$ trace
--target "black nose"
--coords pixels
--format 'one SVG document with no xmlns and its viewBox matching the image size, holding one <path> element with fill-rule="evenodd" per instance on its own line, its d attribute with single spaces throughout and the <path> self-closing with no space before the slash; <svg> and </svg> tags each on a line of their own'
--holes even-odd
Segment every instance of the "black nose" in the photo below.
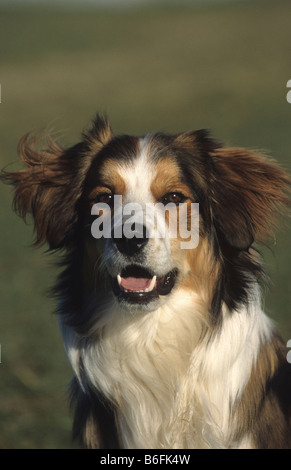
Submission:
<svg viewBox="0 0 291 470">
<path fill-rule="evenodd" d="M 129 231 L 128 227 L 122 226 L 122 235 L 119 239 L 114 237 L 114 230 L 112 230 L 112 237 L 117 247 L 120 252 L 126 255 L 131 256 L 137 253 L 146 245 L 148 241 L 147 230 L 145 226 L 140 224 L 133 223 Z"/>
</svg>

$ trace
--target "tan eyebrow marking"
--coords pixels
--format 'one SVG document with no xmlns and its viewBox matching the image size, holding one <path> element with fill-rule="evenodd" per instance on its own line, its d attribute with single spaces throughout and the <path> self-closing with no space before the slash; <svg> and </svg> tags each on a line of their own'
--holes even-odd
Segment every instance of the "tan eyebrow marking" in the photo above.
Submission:
<svg viewBox="0 0 291 470">
<path fill-rule="evenodd" d="M 153 195 L 157 201 L 166 194 L 170 192 L 180 192 L 188 198 L 192 198 L 192 194 L 190 189 L 188 186 L 181 182 L 180 175 L 180 171 L 178 165 L 170 158 L 166 157 L 157 162 L 156 169 L 156 175 L 151 185 L 151 190 Z"/>
<path fill-rule="evenodd" d="M 118 164 L 113 160 L 108 160 L 100 170 L 100 176 L 101 184 L 93 188 L 89 194 L 89 200 L 93 200 L 97 195 L 103 192 L 106 193 L 112 192 L 113 194 L 124 195 L 126 190 L 126 185 L 125 181 L 119 173 L 118 170 Z"/>
</svg>

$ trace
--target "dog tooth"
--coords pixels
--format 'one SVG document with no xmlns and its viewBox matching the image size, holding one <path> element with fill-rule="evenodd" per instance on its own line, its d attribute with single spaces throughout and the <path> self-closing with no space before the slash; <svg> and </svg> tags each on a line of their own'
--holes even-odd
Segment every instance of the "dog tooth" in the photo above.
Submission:
<svg viewBox="0 0 291 470">
<path fill-rule="evenodd" d="M 154 275 L 148 288 L 145 289 L 145 292 L 151 292 L 154 288 L 156 281 L 156 275 Z"/>
<path fill-rule="evenodd" d="M 121 277 L 119 273 L 117 276 L 118 285 L 121 286 Z"/>
</svg>

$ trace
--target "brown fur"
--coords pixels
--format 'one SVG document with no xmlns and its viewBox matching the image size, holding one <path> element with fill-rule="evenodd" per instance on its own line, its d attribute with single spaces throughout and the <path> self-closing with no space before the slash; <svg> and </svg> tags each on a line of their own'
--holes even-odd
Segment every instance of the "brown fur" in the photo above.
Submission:
<svg viewBox="0 0 291 470">
<path fill-rule="evenodd" d="M 274 334 L 271 342 L 262 345 L 260 352 L 255 365 L 253 366 L 251 376 L 242 396 L 238 403 L 238 437 L 252 428 L 252 434 L 253 444 L 255 448 L 264 449 L 291 449 L 291 365 L 286 361 L 287 349 L 278 335 Z"/>
<path fill-rule="evenodd" d="M 212 155 L 215 168 L 215 174 L 213 180 L 212 196 L 214 216 L 216 223 L 230 245 L 242 249 L 246 249 L 254 242 L 265 242 L 266 238 L 272 236 L 272 228 L 276 227 L 276 218 L 286 206 L 291 204 L 286 194 L 289 190 L 290 180 L 289 176 L 269 159 L 257 153 L 248 150 L 236 148 L 217 149 Z"/>
<path fill-rule="evenodd" d="M 16 172 L 2 172 L 1 179 L 15 185 L 14 208 L 23 219 L 28 213 L 33 215 L 36 234 L 36 244 L 41 245 L 47 242 L 51 249 L 62 248 L 69 240 L 72 229 L 77 220 L 76 205 L 83 192 L 83 183 L 93 158 L 112 137 L 111 131 L 108 122 L 97 117 L 95 124 L 88 133 L 83 135 L 83 141 L 68 149 L 64 149 L 49 137 L 41 149 L 35 149 L 36 144 L 40 141 L 40 136 L 31 136 L 27 133 L 20 141 L 18 147 L 18 155 L 27 168 Z"/>
<path fill-rule="evenodd" d="M 188 198 L 192 198 L 192 193 L 188 186 L 181 182 L 181 177 L 179 168 L 175 162 L 171 159 L 165 157 L 158 161 L 155 168 L 156 176 L 153 181 L 151 185 L 151 191 L 156 201 L 158 203 L 165 194 L 172 192 L 180 192 Z"/>
<path fill-rule="evenodd" d="M 117 166 L 116 162 L 110 160 L 106 162 L 106 166 L 101 168 L 99 172 L 101 185 L 93 188 L 89 195 L 89 200 L 93 202 L 97 195 L 103 193 L 101 192 L 106 192 L 111 193 L 115 195 L 119 195 L 124 196 L 126 188 L 125 182 L 119 174 L 117 170 Z M 92 181 L 92 187 L 94 184 Z M 90 182 L 88 181 L 88 182 L 90 186 Z"/>
</svg>

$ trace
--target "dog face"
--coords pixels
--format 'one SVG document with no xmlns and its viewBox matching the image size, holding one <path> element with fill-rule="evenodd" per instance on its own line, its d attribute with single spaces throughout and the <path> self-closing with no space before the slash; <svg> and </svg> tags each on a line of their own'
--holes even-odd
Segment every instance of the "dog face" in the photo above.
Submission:
<svg viewBox="0 0 291 470">
<path fill-rule="evenodd" d="M 190 226 L 190 236 L 192 219 L 196 216 L 194 229 L 198 229 L 198 216 L 193 210 L 191 205 L 198 202 L 192 180 L 191 185 L 187 182 L 187 176 L 179 165 L 179 147 L 175 148 L 174 138 L 156 137 L 117 139 L 107 145 L 92 163 L 87 175 L 85 198 L 93 205 L 93 213 L 100 203 L 105 205 L 102 212 L 104 222 L 109 221 L 109 236 L 100 239 L 99 243 L 93 242 L 92 237 L 87 242 L 90 246 L 90 252 L 94 251 L 94 245 L 100 264 L 105 267 L 103 276 L 109 276 L 114 294 L 122 307 L 132 309 L 136 308 L 148 310 L 155 310 L 166 301 L 174 288 L 184 280 L 189 270 L 188 259 L 181 247 L 181 233 L 182 217 L 186 229 Z M 175 233 L 170 233 L 169 221 L 175 229 Z M 130 228 L 134 226 L 132 233 L 126 233 L 126 227 Z M 136 209 L 134 217 L 130 217 L 132 209 Z M 119 206 L 113 203 L 119 196 Z"/>
<path fill-rule="evenodd" d="M 223 301 L 231 311 L 245 298 L 249 282 L 261 271 L 252 249 L 253 242 L 260 242 L 270 235 L 275 217 L 288 200 L 286 194 L 290 182 L 285 173 L 270 161 L 253 152 L 235 148 L 227 149 L 209 138 L 205 131 L 193 131 L 175 135 L 155 134 L 144 137 L 114 136 L 107 120 L 97 117 L 91 130 L 83 135 L 82 141 L 70 149 L 63 149 L 50 139 L 45 150 L 35 151 L 34 140 L 25 136 L 19 144 L 19 153 L 27 168 L 16 173 L 6 173 L 1 177 L 16 185 L 15 206 L 23 217 L 30 212 L 34 218 L 38 245 L 47 242 L 51 250 L 65 248 L 68 254 L 66 276 L 72 276 L 71 291 L 68 297 L 74 298 L 76 291 L 108 298 L 126 310 L 154 311 L 166 302 L 171 302 L 172 294 L 180 289 L 189 289 L 203 299 L 210 316 L 216 321 Z M 192 234 L 193 207 L 199 203 L 199 215 L 193 227 L 200 241 L 193 247 L 182 249 L 181 244 L 185 240 L 178 228 L 184 224 L 189 238 Z M 94 237 L 94 227 L 101 227 L 100 217 L 109 222 L 106 237 Z M 170 221 L 174 221 L 178 232 L 172 237 Z M 136 218 L 132 221 L 130 209 L 138 207 Z M 159 210 L 146 211 L 153 206 L 159 205 Z M 183 217 L 178 210 L 179 206 L 184 206 Z M 157 218 L 158 224 L 153 223 L 153 213 Z M 127 226 L 131 236 L 124 234 Z M 164 236 L 158 236 L 161 226 Z M 103 208 L 101 212 L 96 209 L 101 204 Z"/>
</svg>

